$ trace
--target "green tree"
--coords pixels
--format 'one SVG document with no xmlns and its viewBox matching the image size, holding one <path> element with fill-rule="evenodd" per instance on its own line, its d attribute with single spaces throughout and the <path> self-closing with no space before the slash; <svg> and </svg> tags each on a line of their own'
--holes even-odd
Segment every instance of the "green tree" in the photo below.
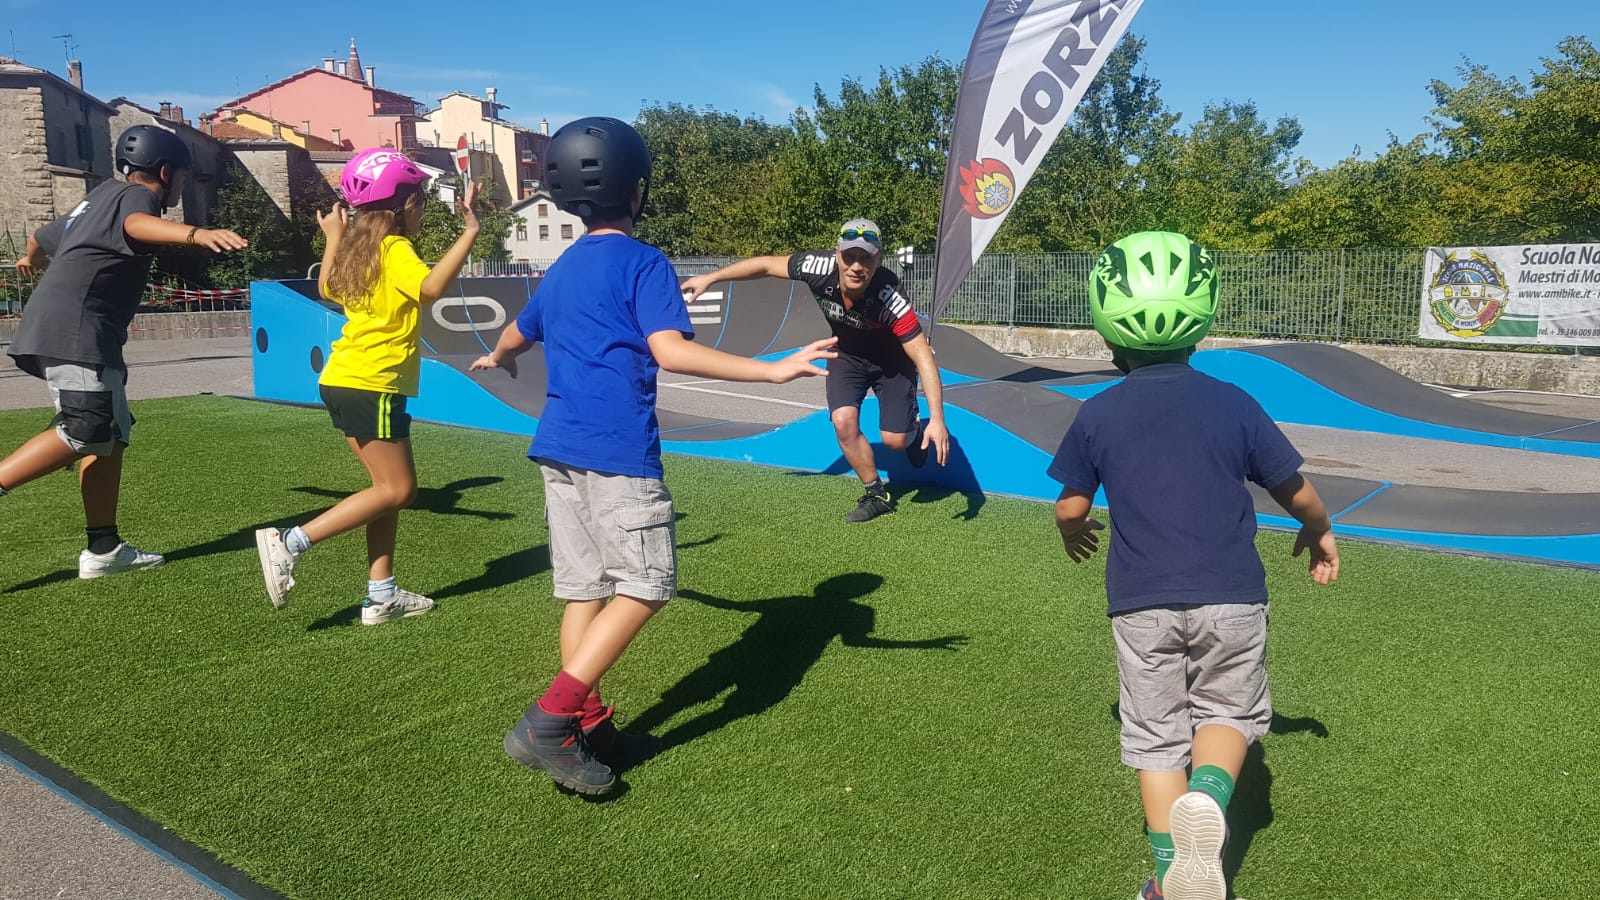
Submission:
<svg viewBox="0 0 1600 900">
<path fill-rule="evenodd" d="M 913 66 L 881 71 L 873 84 L 846 78 L 835 101 L 818 86 L 814 91 L 815 111 L 800 110 L 790 119 L 794 135 L 761 178 L 771 189 L 754 193 L 751 198 L 765 207 L 753 217 L 763 225 L 764 253 L 830 243 L 838 224 L 856 216 L 870 217 L 885 229 L 888 243 L 931 246 L 936 234 L 947 150 L 961 67 L 934 55 Z"/>
<path fill-rule="evenodd" d="M 638 229 L 639 238 L 679 256 L 745 253 L 758 222 L 750 192 L 765 192 L 758 173 L 767 169 L 773 156 L 783 147 L 791 133 L 785 128 L 735 114 L 673 103 L 643 108 L 636 126 L 653 155 L 653 171 L 648 207 Z"/>
<path fill-rule="evenodd" d="M 1432 121 L 1435 139 L 1447 164 L 1429 186 L 1437 224 L 1433 236 L 1441 243 L 1512 243 L 1600 239 L 1600 53 L 1586 37 L 1568 37 L 1558 44 L 1559 57 L 1542 59 L 1543 68 L 1526 87 L 1515 78 L 1498 79 L 1484 67 L 1467 62 L 1457 71 L 1463 83 L 1456 87 L 1437 80 L 1429 86 L 1437 106 Z"/>
<path fill-rule="evenodd" d="M 1290 157 L 1303 132 L 1296 119 L 1282 118 L 1268 126 L 1253 103 L 1225 101 L 1220 104 L 1208 104 L 1190 132 L 1177 140 L 1160 203 L 1162 208 L 1161 223 L 1164 229 L 1185 233 L 1208 247 L 1234 249 L 1265 247 L 1271 241 L 1271 228 L 1256 223 L 1257 217 L 1279 205 L 1290 192 L 1286 181 L 1309 174 L 1310 163 Z"/>
<path fill-rule="evenodd" d="M 309 210 L 303 210 L 304 204 L 291 203 L 291 208 L 302 207 L 293 218 L 285 214 L 243 166 L 231 162 L 223 167 L 224 180 L 218 191 L 218 204 L 212 215 L 212 227 L 232 230 L 248 240 L 249 246 L 241 251 L 218 255 L 211 260 L 206 276 L 214 286 L 222 288 L 244 288 L 253 280 L 269 280 L 297 277 L 305 272 L 312 259 L 311 231 L 316 227 Z M 163 257 L 163 268 L 168 271 L 185 268 L 180 259 Z"/>
</svg>

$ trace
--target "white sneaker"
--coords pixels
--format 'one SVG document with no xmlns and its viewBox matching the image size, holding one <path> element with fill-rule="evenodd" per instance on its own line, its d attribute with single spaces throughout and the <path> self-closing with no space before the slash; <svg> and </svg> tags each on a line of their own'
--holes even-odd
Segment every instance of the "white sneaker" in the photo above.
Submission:
<svg viewBox="0 0 1600 900">
<path fill-rule="evenodd" d="M 361 621 L 363 625 L 374 625 L 401 618 L 422 615 L 435 607 L 433 599 L 399 588 L 391 600 L 381 603 L 375 603 L 370 597 L 363 601 L 361 611 Z"/>
<path fill-rule="evenodd" d="M 1212 797 L 1202 792 L 1191 791 L 1182 795 L 1174 804 L 1171 811 L 1170 831 L 1175 849 L 1174 859 L 1161 883 L 1161 890 L 1166 900 L 1226 900 L 1226 884 L 1221 858 L 1227 828 L 1223 811 Z"/>
<path fill-rule="evenodd" d="M 268 595 L 275 608 L 283 608 L 286 604 L 286 594 L 295 584 L 293 573 L 298 557 L 287 549 L 280 530 L 276 528 L 266 528 L 255 531 L 258 553 Z"/>
<path fill-rule="evenodd" d="M 118 573 L 139 570 L 159 565 L 165 561 L 161 554 L 143 551 L 123 541 L 114 550 L 104 554 L 95 554 L 86 549 L 80 553 L 78 575 L 80 579 L 90 579 Z"/>
</svg>

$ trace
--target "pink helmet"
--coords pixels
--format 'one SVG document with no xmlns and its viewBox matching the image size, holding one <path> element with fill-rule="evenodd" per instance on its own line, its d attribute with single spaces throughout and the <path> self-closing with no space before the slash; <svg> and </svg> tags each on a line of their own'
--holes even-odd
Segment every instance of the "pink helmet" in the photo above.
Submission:
<svg viewBox="0 0 1600 900">
<path fill-rule="evenodd" d="M 349 160 L 343 170 L 341 178 L 342 191 L 348 203 L 355 207 L 376 203 L 393 198 L 402 185 L 419 185 L 427 180 L 427 175 L 410 159 L 396 150 L 379 148 L 361 151 Z"/>
</svg>

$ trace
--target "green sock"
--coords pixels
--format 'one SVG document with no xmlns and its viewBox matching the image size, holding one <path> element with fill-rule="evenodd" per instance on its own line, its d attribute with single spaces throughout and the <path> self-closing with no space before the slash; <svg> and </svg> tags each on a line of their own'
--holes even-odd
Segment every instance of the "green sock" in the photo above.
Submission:
<svg viewBox="0 0 1600 900">
<path fill-rule="evenodd" d="M 1190 790 L 1202 792 L 1213 798 L 1222 810 L 1226 811 L 1235 789 L 1234 779 L 1224 770 L 1216 766 L 1204 765 L 1194 769 L 1188 784 Z"/>
<path fill-rule="evenodd" d="M 1161 833 L 1148 831 L 1147 836 L 1156 865 L 1156 876 L 1158 888 L 1164 876 L 1172 864 L 1175 854 L 1174 842 L 1170 833 Z"/>
</svg>

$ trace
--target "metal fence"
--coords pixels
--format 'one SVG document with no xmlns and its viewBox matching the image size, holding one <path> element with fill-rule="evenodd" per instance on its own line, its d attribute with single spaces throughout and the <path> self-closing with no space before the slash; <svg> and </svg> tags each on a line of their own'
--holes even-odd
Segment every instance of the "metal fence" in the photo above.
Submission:
<svg viewBox="0 0 1600 900">
<path fill-rule="evenodd" d="M 1213 334 L 1238 337 L 1384 343 L 1416 343 L 1425 250 L 1418 248 L 1387 249 L 1216 251 L 1222 298 Z M 1098 254 L 1081 252 L 1031 255 L 996 255 L 981 257 L 942 316 L 944 321 L 1091 329 L 1087 283 Z M 931 260 L 902 273 L 902 279 L 920 312 L 928 312 L 933 266 Z"/>
<path fill-rule="evenodd" d="M 1387 249 L 1216 251 L 1222 299 L 1213 334 L 1220 336 L 1378 343 L 1422 343 L 1417 336 L 1425 250 L 1418 248 Z M 980 257 L 940 319 L 949 322 L 1086 329 L 1092 328 L 1086 283 L 1099 254 L 1075 252 L 1046 254 L 991 254 Z M 885 263 L 899 271 L 906 294 L 924 316 L 930 311 L 934 259 L 928 254 L 906 269 L 890 259 Z M 674 258 L 679 275 L 708 273 L 734 260 L 721 257 Z"/>
</svg>

